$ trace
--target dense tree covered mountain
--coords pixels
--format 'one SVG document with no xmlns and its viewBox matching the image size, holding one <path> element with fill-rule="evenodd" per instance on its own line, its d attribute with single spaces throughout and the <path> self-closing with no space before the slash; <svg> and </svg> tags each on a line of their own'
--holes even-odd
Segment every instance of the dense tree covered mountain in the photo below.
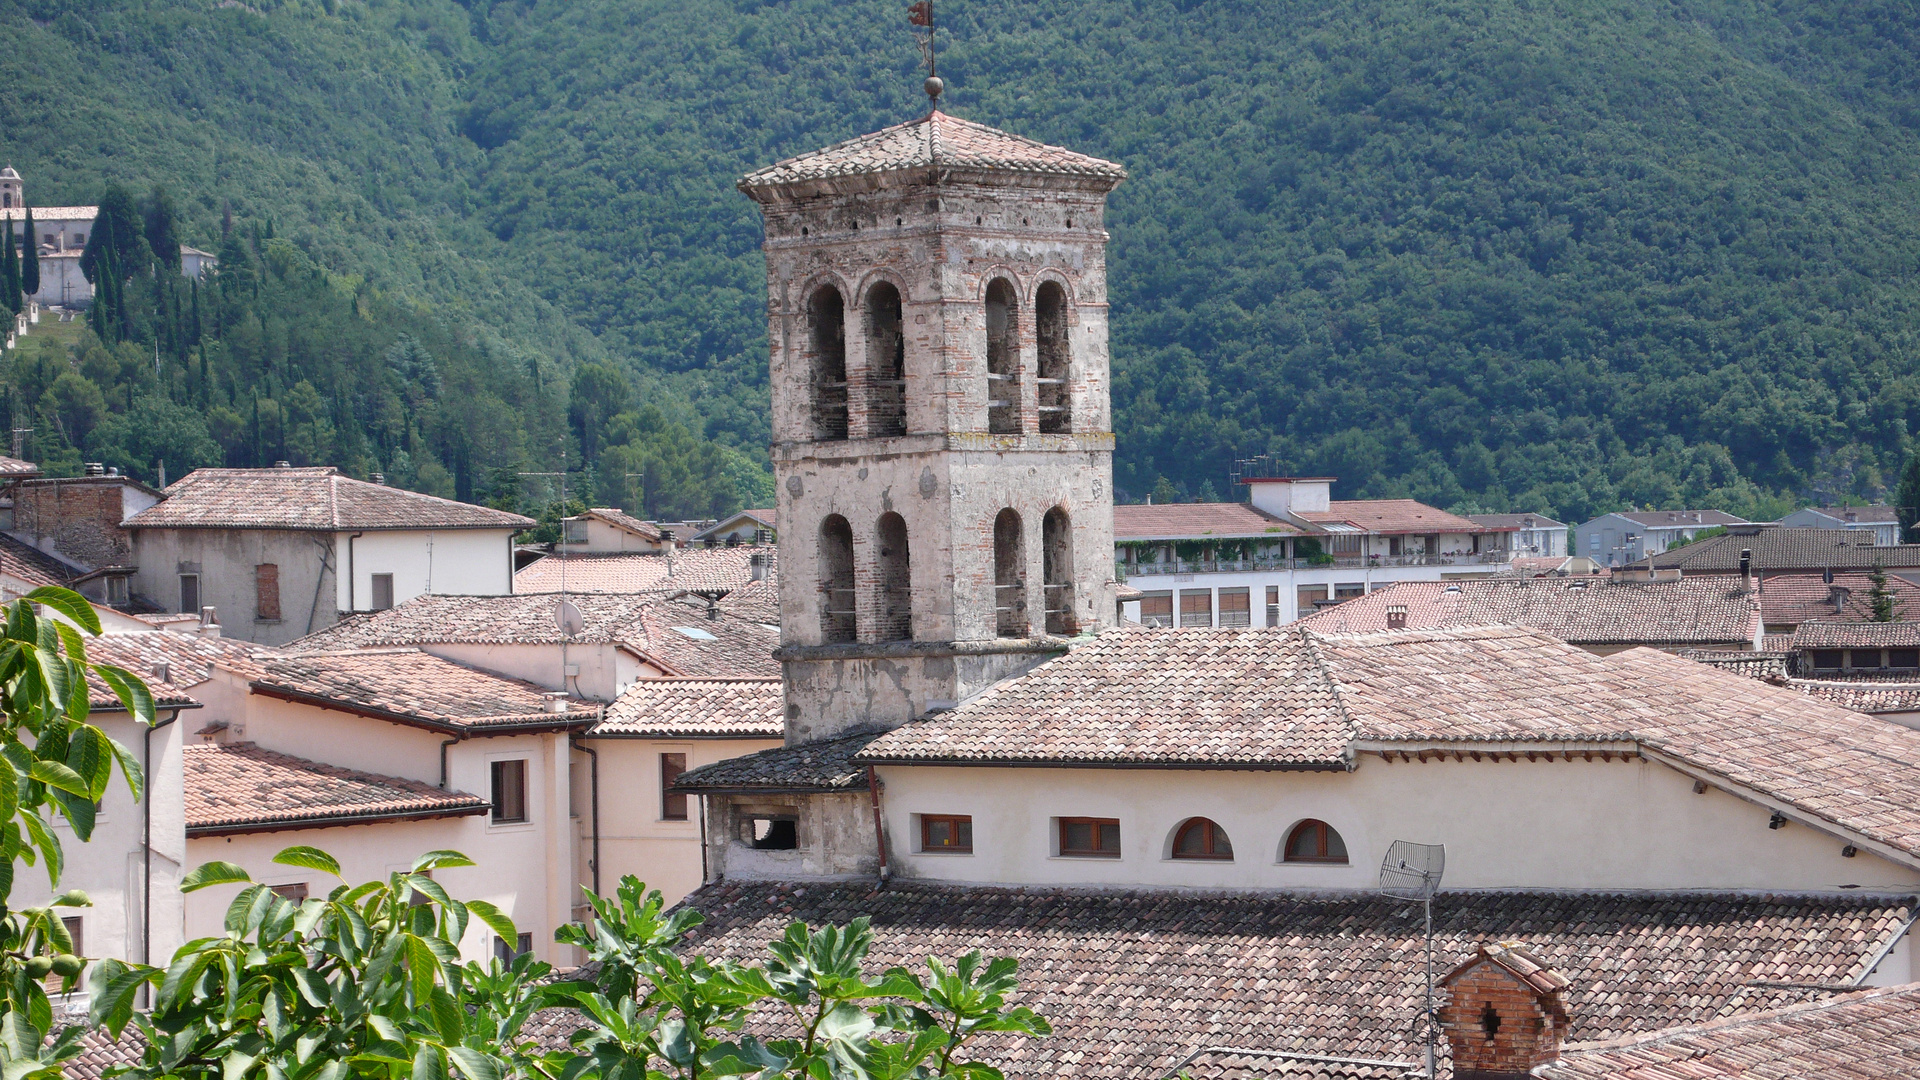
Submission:
<svg viewBox="0 0 1920 1080">
<path fill-rule="evenodd" d="M 1110 215 L 1120 489 L 1137 497 L 1220 493 L 1232 458 L 1270 452 L 1300 471 L 1337 473 L 1343 495 L 1411 495 L 1448 506 L 1540 510 L 1571 518 L 1629 504 L 1711 504 L 1764 514 L 1795 500 L 1879 496 L 1920 429 L 1920 358 L 1913 353 L 1920 270 L 1920 11 L 1866 0 L 1445 1 L 945 0 L 943 69 L 955 113 L 1121 161 L 1131 170 Z M 217 242 L 221 207 L 272 228 L 328 276 L 444 326 L 505 374 L 498 392 L 549 364 L 545 389 L 605 498 L 635 499 L 648 466 L 713 502 L 758 495 L 749 458 L 765 440 L 765 354 L 757 218 L 731 181 L 751 167 L 912 116 L 923 107 L 900 4 L 879 0 L 470 0 L 254 2 L 0 0 L 3 52 L 0 134 L 38 202 L 90 200 L 102 180 L 169 184 L 185 208 L 187 242 Z M 532 413 L 519 440 L 490 440 L 465 467 L 473 477 L 513 471 L 549 440 Z M 308 380 L 350 428 L 358 405 L 320 375 Z M 403 328 L 383 320 L 364 348 L 386 355 Z M 458 471 L 448 443 L 433 449 L 450 477 Z M 586 379 L 567 401 L 563 373 Z"/>
</svg>

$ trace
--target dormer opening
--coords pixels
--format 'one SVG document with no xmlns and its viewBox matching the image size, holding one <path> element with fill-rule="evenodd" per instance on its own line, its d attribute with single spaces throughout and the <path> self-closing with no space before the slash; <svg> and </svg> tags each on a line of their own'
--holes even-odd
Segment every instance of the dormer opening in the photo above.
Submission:
<svg viewBox="0 0 1920 1080">
<path fill-rule="evenodd" d="M 910 552 L 906 523 L 900 513 L 888 512 L 880 516 L 877 527 L 878 583 L 876 639 L 880 641 L 906 641 L 912 639 L 912 598 Z"/>
<path fill-rule="evenodd" d="M 985 304 L 985 320 L 987 336 L 987 364 L 988 432 L 995 434 L 1017 434 L 1021 431 L 1017 294 L 1012 284 L 1003 278 L 996 278 L 987 288 Z"/>
<path fill-rule="evenodd" d="M 868 370 L 868 433 L 872 438 L 906 435 L 905 374 L 904 338 L 901 295 L 891 283 L 879 282 L 869 290 L 866 303 L 865 322 Z"/>
<path fill-rule="evenodd" d="M 1058 282 L 1046 281 L 1039 287 L 1035 301 L 1038 362 L 1037 390 L 1039 430 L 1043 433 L 1065 433 L 1071 431 L 1071 404 L 1070 385 L 1071 375 L 1070 332 L 1065 291 Z"/>
<path fill-rule="evenodd" d="M 848 391 L 847 385 L 843 298 L 836 287 L 825 285 L 816 290 L 809 299 L 807 311 L 811 357 L 812 413 L 815 439 L 821 441 L 848 439 L 849 432 Z"/>
<path fill-rule="evenodd" d="M 994 551 L 996 635 L 1003 638 L 1025 637 L 1029 631 L 1026 610 L 1022 524 L 1018 511 L 1008 508 L 999 512 L 993 524 Z"/>
<path fill-rule="evenodd" d="M 1072 634 L 1078 631 L 1074 604 L 1073 565 L 1070 518 L 1065 508 L 1057 506 L 1047 511 L 1043 519 L 1043 568 L 1046 630 L 1050 634 Z"/>
<path fill-rule="evenodd" d="M 821 605 L 822 635 L 826 643 L 850 643 L 857 640 L 856 598 L 854 585 L 853 540 L 850 525 L 844 517 L 830 514 L 821 523 L 819 534 L 819 598 Z"/>
</svg>

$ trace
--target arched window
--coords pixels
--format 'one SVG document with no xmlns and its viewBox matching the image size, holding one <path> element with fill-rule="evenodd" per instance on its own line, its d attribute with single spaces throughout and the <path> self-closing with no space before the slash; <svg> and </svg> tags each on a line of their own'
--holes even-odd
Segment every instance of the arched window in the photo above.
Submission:
<svg viewBox="0 0 1920 1080">
<path fill-rule="evenodd" d="M 1013 286 L 1004 279 L 996 279 L 988 285 L 985 302 L 985 319 L 987 336 L 988 400 L 988 429 L 990 433 L 1017 434 L 1021 429 L 1020 417 L 1019 350 L 1017 296 Z"/>
<path fill-rule="evenodd" d="M 1065 508 L 1056 506 L 1048 511 L 1043 519 L 1043 573 L 1045 589 L 1046 629 L 1049 634 L 1072 634 L 1078 630 L 1074 607 L 1073 567 L 1070 520 Z"/>
<path fill-rule="evenodd" d="M 1233 856 L 1232 846 L 1225 831 L 1212 820 L 1200 816 L 1185 821 L 1176 833 L 1171 853 L 1173 858 L 1180 859 L 1213 860 L 1232 861 Z"/>
<path fill-rule="evenodd" d="M 911 578 L 907 527 L 900 513 L 888 512 L 880 517 L 877 528 L 878 572 L 879 583 L 877 641 L 903 641 L 912 639 Z"/>
<path fill-rule="evenodd" d="M 1038 288 L 1035 303 L 1035 315 L 1038 361 L 1037 389 L 1039 430 L 1043 433 L 1068 433 L 1071 429 L 1071 381 L 1070 332 L 1065 291 L 1059 283 L 1048 280 Z"/>
<path fill-rule="evenodd" d="M 849 435 L 844 319 L 844 305 L 840 292 L 831 285 L 817 289 L 809 300 L 807 311 L 811 357 L 812 402 L 814 437 L 818 440 L 845 440 Z"/>
<path fill-rule="evenodd" d="M 1308 819 L 1299 823 L 1288 835 L 1283 852 L 1283 861 L 1292 863 L 1348 864 L 1348 855 L 1344 842 L 1338 833 L 1323 821 Z"/>
<path fill-rule="evenodd" d="M 1018 513 L 1010 508 L 1001 510 L 993 523 L 994 553 L 996 632 L 999 637 L 1025 637 L 1028 632 L 1026 609 L 1022 523 Z"/>
<path fill-rule="evenodd" d="M 826 643 L 848 643 L 857 640 L 853 560 L 853 540 L 849 522 L 839 515 L 830 515 L 821 522 L 819 537 L 820 596 L 823 638 Z"/>
<path fill-rule="evenodd" d="M 865 314 L 868 374 L 868 432 L 871 437 L 899 436 L 906 433 L 904 339 L 901 296 L 893 285 L 880 281 L 869 290 Z"/>
</svg>

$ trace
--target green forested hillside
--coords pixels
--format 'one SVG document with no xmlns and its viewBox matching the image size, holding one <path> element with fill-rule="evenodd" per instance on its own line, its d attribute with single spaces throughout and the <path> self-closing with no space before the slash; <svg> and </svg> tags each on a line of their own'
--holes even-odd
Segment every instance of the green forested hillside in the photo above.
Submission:
<svg viewBox="0 0 1920 1080">
<path fill-rule="evenodd" d="M 1879 496 L 1920 430 L 1920 183 L 1920 12 L 1906 0 L 1441 1 L 942 0 L 951 110 L 1125 163 L 1111 218 L 1118 487 L 1135 497 L 1221 493 L 1233 457 L 1272 452 L 1299 470 L 1340 474 L 1342 495 L 1410 495 L 1456 508 L 1533 509 L 1571 518 L 1628 504 L 1711 504 L 1763 514 L 1797 500 Z M 756 215 L 731 181 L 750 167 L 909 117 L 923 106 L 900 5 L 886 0 L 546 0 L 96 3 L 0 0 L 0 26 L 15 44 L 0 60 L 0 136 L 40 202 L 88 199 L 101 178 L 173 187 L 204 247 L 218 240 L 220 206 L 272 227 L 316 264 L 474 342 L 476 365 L 557 373 L 546 386 L 607 496 L 629 500 L 649 453 L 709 501 L 755 497 L 747 459 L 765 440 L 764 329 Z M 550 439 L 531 418 L 524 437 L 482 447 L 468 474 L 501 472 Z M 569 410 L 562 376 L 590 372 Z"/>
</svg>

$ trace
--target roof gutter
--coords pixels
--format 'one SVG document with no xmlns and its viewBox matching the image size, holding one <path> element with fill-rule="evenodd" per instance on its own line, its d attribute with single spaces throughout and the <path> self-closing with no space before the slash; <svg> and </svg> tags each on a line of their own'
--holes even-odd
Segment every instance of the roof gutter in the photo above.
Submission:
<svg viewBox="0 0 1920 1080">
<path fill-rule="evenodd" d="M 147 726 L 143 733 L 142 767 L 147 787 L 145 799 L 141 800 L 143 815 L 142 829 L 143 887 L 141 933 L 142 964 L 151 967 L 152 956 L 151 929 L 153 924 L 152 915 L 152 815 L 153 793 L 151 787 L 152 778 L 151 739 L 154 732 L 175 723 L 181 710 L 177 707 L 171 710 L 166 719 Z M 151 988 L 145 991 L 151 1001 Z"/>
<path fill-rule="evenodd" d="M 1127 760 L 1088 760 L 1061 758 L 1037 760 L 911 758 L 861 755 L 854 758 L 856 764 L 878 766 L 1091 769 L 1139 771 L 1250 771 L 1273 772 L 1346 772 L 1354 770 L 1354 762 L 1348 758 L 1302 762 L 1218 762 Z"/>
<path fill-rule="evenodd" d="M 577 713 L 565 714 L 574 718 L 563 721 L 527 721 L 492 724 L 462 724 L 381 709 L 373 706 L 349 703 L 255 681 L 249 683 L 249 690 L 261 696 L 370 718 L 466 738 L 513 734 L 571 731 L 590 726 L 600 718 L 598 711 L 582 715 Z"/>
<path fill-rule="evenodd" d="M 457 807 L 441 807 L 410 811 L 373 812 L 327 817 L 270 820 L 266 821 L 188 827 L 185 834 L 190 838 L 256 834 L 390 822 L 473 816 L 488 813 L 491 804 L 481 804 Z"/>
</svg>

